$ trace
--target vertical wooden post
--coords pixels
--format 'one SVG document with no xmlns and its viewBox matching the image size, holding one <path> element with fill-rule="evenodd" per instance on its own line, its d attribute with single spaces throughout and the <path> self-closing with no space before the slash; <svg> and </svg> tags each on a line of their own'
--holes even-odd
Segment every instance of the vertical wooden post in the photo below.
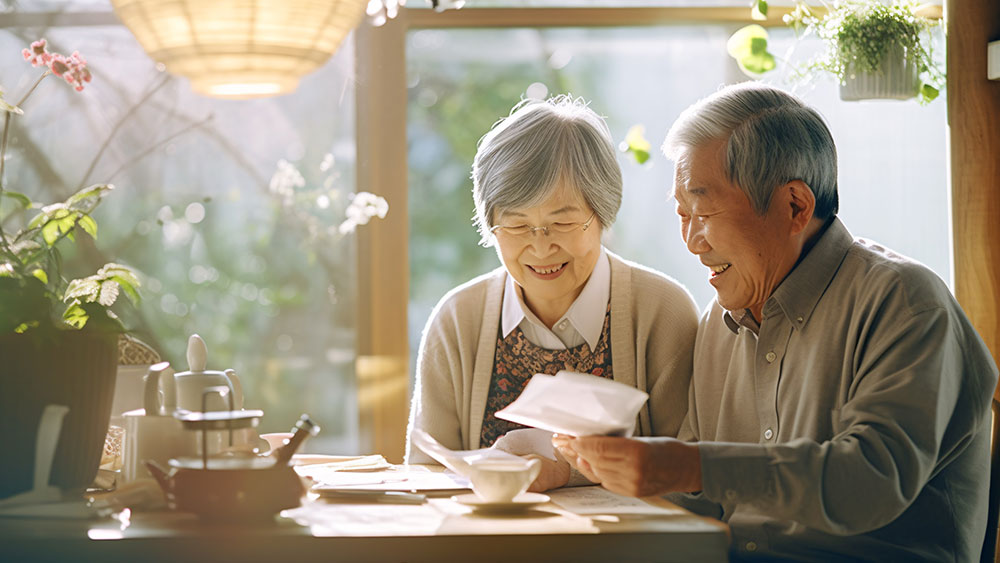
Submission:
<svg viewBox="0 0 1000 563">
<path fill-rule="evenodd" d="M 384 220 L 374 221 L 358 230 L 357 357 L 356 363 L 360 440 L 363 451 L 382 453 L 390 462 L 401 462 L 404 450 L 409 384 L 407 322 L 409 261 L 408 253 L 407 144 L 405 129 L 407 101 L 405 59 L 405 23 L 397 19 L 377 28 L 363 22 L 354 33 L 355 45 L 357 172 L 357 191 L 367 191 L 386 197 L 390 211 Z"/>
<path fill-rule="evenodd" d="M 1000 3 L 995 0 L 948 0 L 946 5 L 947 45 L 947 89 L 955 285 L 956 297 L 996 360 L 1000 358 L 1000 81 L 987 80 L 987 43 L 1000 38 Z M 1000 491 L 997 475 L 998 451 L 993 447 L 989 499 L 992 524 L 987 533 L 981 561 L 999 561 L 996 551 L 997 525 L 995 518 Z M 994 416 L 1000 392 L 999 387 L 994 393 Z M 993 430 L 995 444 L 998 421 L 994 417 Z"/>
<path fill-rule="evenodd" d="M 948 0 L 946 13 L 947 37 L 947 92 L 951 179 L 955 285 L 956 297 L 996 359 L 1000 358 L 1000 81 L 987 80 L 987 43 L 1000 38 L 1000 3 L 995 0 Z"/>
</svg>

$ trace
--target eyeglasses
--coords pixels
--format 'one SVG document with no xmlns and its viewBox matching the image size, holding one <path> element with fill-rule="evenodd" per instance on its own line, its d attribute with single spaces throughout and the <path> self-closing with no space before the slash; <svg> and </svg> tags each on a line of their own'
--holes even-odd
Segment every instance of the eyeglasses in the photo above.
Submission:
<svg viewBox="0 0 1000 563">
<path fill-rule="evenodd" d="M 595 211 L 586 222 L 556 222 L 546 226 L 534 226 L 525 224 L 519 225 L 498 225 L 491 228 L 490 232 L 495 235 L 499 232 L 511 237 L 526 238 L 533 236 L 536 231 L 541 231 L 545 235 L 569 234 L 579 228 L 583 231 L 587 230 L 596 216 Z"/>
</svg>

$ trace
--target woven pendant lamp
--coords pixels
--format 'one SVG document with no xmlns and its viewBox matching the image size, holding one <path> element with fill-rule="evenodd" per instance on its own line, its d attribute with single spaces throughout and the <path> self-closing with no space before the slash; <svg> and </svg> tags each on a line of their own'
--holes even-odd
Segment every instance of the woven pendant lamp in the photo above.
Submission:
<svg viewBox="0 0 1000 563">
<path fill-rule="evenodd" d="M 297 86 L 300 78 L 325 63 L 338 48 L 343 38 L 358 24 L 368 0 L 111 0 L 114 11 L 154 61 L 165 64 L 167 71 L 189 78 L 195 91 L 209 96 L 227 98 L 247 98 L 277 95 L 292 92 Z"/>
</svg>

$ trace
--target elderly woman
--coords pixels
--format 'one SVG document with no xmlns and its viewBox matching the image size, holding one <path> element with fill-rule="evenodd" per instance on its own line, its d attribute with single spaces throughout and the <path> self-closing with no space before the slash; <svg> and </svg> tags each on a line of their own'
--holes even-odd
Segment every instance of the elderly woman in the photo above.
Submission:
<svg viewBox="0 0 1000 563">
<path fill-rule="evenodd" d="M 533 374 L 569 370 L 612 379 L 650 393 L 650 398 L 638 417 L 637 432 L 642 435 L 676 435 L 684 416 L 698 314 L 690 294 L 674 280 L 613 255 L 601 246 L 601 235 L 614 221 L 622 199 L 622 177 L 608 125 L 581 100 L 560 96 L 545 101 L 525 100 L 480 140 L 473 168 L 473 193 L 482 245 L 495 246 L 503 266 L 455 288 L 440 301 L 426 325 L 419 353 L 408 434 L 422 428 L 447 448 L 458 450 L 487 447 L 518 426 L 493 415 L 514 401 Z M 543 460 L 543 470 L 531 490 L 543 490 L 565 485 L 571 473 L 566 462 Z M 408 441 L 406 457 L 408 463 L 431 462 L 430 458 Z"/>
</svg>

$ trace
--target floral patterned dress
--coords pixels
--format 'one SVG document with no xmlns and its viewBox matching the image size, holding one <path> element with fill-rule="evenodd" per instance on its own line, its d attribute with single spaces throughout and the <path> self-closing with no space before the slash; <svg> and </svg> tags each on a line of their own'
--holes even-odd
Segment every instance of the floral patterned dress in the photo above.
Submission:
<svg viewBox="0 0 1000 563">
<path fill-rule="evenodd" d="M 505 339 L 502 335 L 502 326 L 498 331 L 494 367 L 487 399 L 480 439 L 480 447 L 489 447 L 501 436 L 512 430 L 526 427 L 519 424 L 496 418 L 495 413 L 504 408 L 516 399 L 532 376 L 537 373 L 552 375 L 563 369 L 612 379 L 612 353 L 610 339 L 610 303 L 605 316 L 602 333 L 593 352 L 587 343 L 571 348 L 560 350 L 545 349 L 530 342 L 518 326 Z"/>
</svg>

